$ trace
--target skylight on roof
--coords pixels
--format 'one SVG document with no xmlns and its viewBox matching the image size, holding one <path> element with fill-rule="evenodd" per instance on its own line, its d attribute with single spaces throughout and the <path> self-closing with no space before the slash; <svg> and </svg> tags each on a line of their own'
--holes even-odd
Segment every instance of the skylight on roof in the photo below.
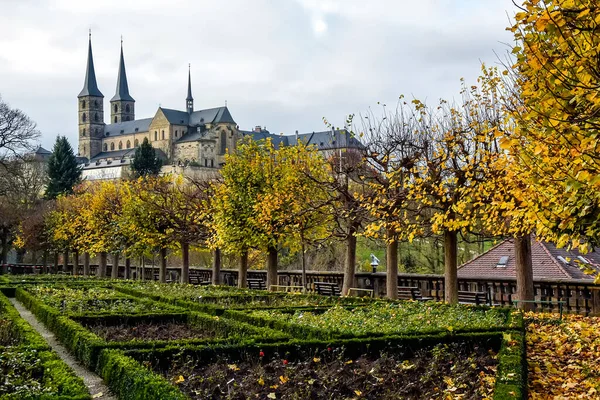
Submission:
<svg viewBox="0 0 600 400">
<path fill-rule="evenodd" d="M 590 264 L 590 261 L 584 257 L 580 255 L 580 256 L 577 257 L 580 262 L 586 264 Z"/>
<path fill-rule="evenodd" d="M 498 268 L 504 268 L 508 265 L 507 264 L 509 257 L 507 256 L 502 256 L 499 260 L 496 266 Z"/>
<path fill-rule="evenodd" d="M 570 263 L 565 259 L 565 258 L 561 256 L 557 256 L 557 259 L 563 263 L 567 265 Z"/>
</svg>

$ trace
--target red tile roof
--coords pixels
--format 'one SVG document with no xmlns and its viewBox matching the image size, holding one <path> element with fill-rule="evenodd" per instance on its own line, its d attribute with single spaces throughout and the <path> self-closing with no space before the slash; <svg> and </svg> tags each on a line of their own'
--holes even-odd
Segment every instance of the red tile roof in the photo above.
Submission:
<svg viewBox="0 0 600 400">
<path fill-rule="evenodd" d="M 581 254 L 575 250 L 559 249 L 551 243 L 539 242 L 532 237 L 531 247 L 532 251 L 532 263 L 534 279 L 544 278 L 549 279 L 587 279 L 592 280 L 594 276 L 584 274 L 579 264 L 575 261 Z M 459 277 L 471 278 L 478 277 L 493 278 L 497 277 L 516 278 L 514 247 L 513 239 L 507 239 L 479 256 L 459 267 L 458 272 Z M 600 253 L 592 252 L 583 256 L 600 273 Z M 505 268 L 497 265 L 502 256 L 508 256 Z M 570 261 L 567 263 L 561 261 L 558 256 Z"/>
</svg>

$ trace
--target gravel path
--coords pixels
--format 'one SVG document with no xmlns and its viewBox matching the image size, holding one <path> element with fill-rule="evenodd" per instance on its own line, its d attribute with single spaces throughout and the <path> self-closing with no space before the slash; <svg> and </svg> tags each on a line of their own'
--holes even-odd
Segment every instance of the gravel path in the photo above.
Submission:
<svg viewBox="0 0 600 400">
<path fill-rule="evenodd" d="M 58 342 L 54 334 L 47 330 L 45 326 L 38 321 L 33 314 L 14 298 L 9 299 L 23 318 L 46 340 L 49 345 L 68 366 L 72 368 L 76 375 L 82 378 L 90 393 L 94 399 L 107 400 L 117 400 L 117 397 L 110 393 L 109 389 L 98 375 L 88 370 L 76 361 L 63 345 Z"/>
</svg>

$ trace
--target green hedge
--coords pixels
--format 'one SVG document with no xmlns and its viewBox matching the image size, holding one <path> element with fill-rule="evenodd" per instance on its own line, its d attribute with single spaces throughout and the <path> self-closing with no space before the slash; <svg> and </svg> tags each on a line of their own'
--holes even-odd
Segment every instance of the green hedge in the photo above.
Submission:
<svg viewBox="0 0 600 400">
<path fill-rule="evenodd" d="M 81 378 L 77 377 L 74 373 L 50 348 L 41 335 L 37 332 L 21 317 L 19 313 L 4 295 L 0 293 L 0 314 L 7 317 L 12 320 L 19 340 L 19 345 L 11 347 L 17 351 L 28 349 L 36 351 L 44 369 L 43 386 L 52 390 L 51 393 L 40 395 L 7 394 L 0 396 L 0 400 L 21 400 L 25 399 L 48 400 L 86 400 L 91 398 L 85 385 Z M 0 353 L 4 349 L 0 347 Z"/>
<path fill-rule="evenodd" d="M 4 314 L 8 319 L 12 320 L 13 325 L 19 341 L 23 345 L 40 350 L 45 349 L 49 349 L 49 347 L 45 340 L 33 329 L 29 323 L 22 319 L 18 311 L 14 307 L 6 296 L 0 293 L 0 315 Z"/>
<path fill-rule="evenodd" d="M 528 368 L 526 354 L 526 347 L 525 332 L 516 330 L 504 333 L 502 345 L 498 357 L 498 365 L 496 377 L 496 384 L 494 394 L 494 400 L 527 399 Z"/>
<path fill-rule="evenodd" d="M 184 400 L 188 398 L 178 389 L 170 384 L 167 380 L 144 367 L 140 363 L 125 355 L 121 351 L 108 349 L 101 352 L 99 360 L 99 373 L 113 392 L 117 394 L 120 399 L 137 400 L 158 399 L 165 400 Z"/>
<path fill-rule="evenodd" d="M 75 356 L 88 368 L 96 371 L 98 358 L 102 349 L 157 348 L 173 345 L 178 347 L 211 343 L 234 343 L 244 339 L 249 339 L 253 341 L 268 342 L 280 341 L 289 339 L 289 335 L 266 328 L 256 327 L 240 322 L 197 313 L 185 314 L 135 315 L 113 315 L 106 317 L 77 317 L 77 321 L 65 316 L 54 308 L 44 304 L 27 291 L 19 288 L 16 293 L 19 300 L 40 319 Z M 171 341 L 160 340 L 152 341 L 143 341 L 139 340 L 124 342 L 107 342 L 84 327 L 78 321 L 89 324 L 99 320 L 106 323 L 114 324 L 125 323 L 129 321 L 156 320 L 168 320 L 173 318 L 185 321 L 218 333 L 232 335 L 226 338 L 186 339 Z"/>
</svg>

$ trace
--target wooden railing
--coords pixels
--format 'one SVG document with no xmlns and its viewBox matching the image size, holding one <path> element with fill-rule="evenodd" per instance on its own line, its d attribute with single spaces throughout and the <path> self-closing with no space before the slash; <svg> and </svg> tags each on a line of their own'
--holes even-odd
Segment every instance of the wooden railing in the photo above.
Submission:
<svg viewBox="0 0 600 400">
<path fill-rule="evenodd" d="M 600 315 L 600 284 L 595 284 L 589 280 L 560 280 L 538 279 L 534 281 L 535 300 L 544 302 L 565 301 L 566 312 L 588 315 Z M 489 293 L 493 303 L 504 306 L 511 306 L 516 298 L 516 280 L 512 278 L 500 278 L 458 277 L 459 290 L 484 292 Z M 431 297 L 438 301 L 444 299 L 444 275 L 398 274 L 398 285 L 404 287 L 418 287 L 424 297 Z M 357 272 L 353 287 L 373 290 L 376 297 L 385 297 L 386 273 Z M 326 282 L 335 283 L 342 287 L 343 279 L 343 272 L 306 271 L 306 284 L 310 288 L 314 282 Z M 294 271 L 278 271 L 278 284 L 285 286 L 302 286 L 302 272 Z M 2 266 L 1 273 L 23 274 L 41 272 L 41 267 L 29 264 Z M 237 285 L 238 271 L 224 268 L 221 272 L 221 283 L 233 286 Z M 211 281 L 212 271 L 206 268 L 190 268 L 190 275 L 199 276 L 201 281 Z M 145 280 L 157 280 L 159 267 L 145 267 Z M 535 303 L 535 308 L 539 311 L 556 311 L 558 306 L 550 303 Z M 266 280 L 266 270 L 249 270 L 248 278 Z M 180 268 L 167 268 L 168 274 L 175 278 L 179 276 Z M 125 277 L 125 266 L 119 266 L 119 277 Z M 95 275 L 99 265 L 90 265 L 91 273 Z M 107 265 L 107 276 L 110 276 L 112 265 Z M 77 273 L 83 274 L 83 266 L 79 265 Z M 138 278 L 133 272 L 136 268 L 132 267 L 131 278 Z M 68 269 L 72 272 L 74 266 L 70 265 Z"/>
</svg>

